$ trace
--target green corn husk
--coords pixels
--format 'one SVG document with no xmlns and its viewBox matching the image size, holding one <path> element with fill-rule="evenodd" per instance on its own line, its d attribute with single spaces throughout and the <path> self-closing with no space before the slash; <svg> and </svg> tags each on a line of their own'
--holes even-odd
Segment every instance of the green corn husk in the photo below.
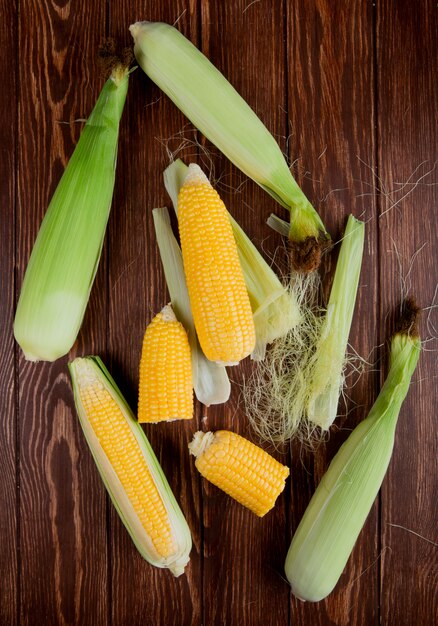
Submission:
<svg viewBox="0 0 438 626">
<path fill-rule="evenodd" d="M 316 344 L 314 357 L 311 366 L 311 379 L 309 383 L 309 397 L 307 407 L 307 414 L 310 421 L 324 430 L 328 430 L 336 417 L 339 399 L 344 383 L 344 377 L 345 357 L 356 299 L 363 254 L 365 227 L 364 223 L 350 215 L 348 220 L 339 255 L 329 301 L 322 325 L 319 338 Z"/>
<path fill-rule="evenodd" d="M 286 333 L 300 321 L 300 312 L 294 293 L 288 290 L 281 282 L 276 274 L 263 258 L 254 245 L 233 217 L 229 215 L 238 250 L 239 258 L 248 292 L 253 314 L 256 333 L 256 345 L 251 357 L 255 360 L 261 360 L 265 357 L 266 346 Z M 166 189 L 170 196 L 176 213 L 177 214 L 178 194 L 187 174 L 188 168 L 179 158 L 171 164 L 164 172 L 164 181 Z"/>
<path fill-rule="evenodd" d="M 224 403 L 229 399 L 231 387 L 226 368 L 207 359 L 201 349 L 196 333 L 184 271 L 181 249 L 173 233 L 167 208 L 153 209 L 153 216 L 157 241 L 173 308 L 177 318 L 183 325 L 188 335 L 191 351 L 193 386 L 197 399 L 205 406 Z"/>
<path fill-rule="evenodd" d="M 69 364 L 77 413 L 87 442 L 103 482 L 119 515 L 141 556 L 155 567 L 168 568 L 176 576 L 181 575 L 188 562 L 192 543 L 190 531 L 183 514 L 175 499 L 164 474 L 145 434 L 136 420 L 113 379 L 99 357 L 77 358 Z M 117 431 L 118 420 L 124 420 L 135 438 L 135 444 L 146 463 L 162 503 L 167 513 L 171 536 L 175 546 L 171 554 L 164 556 L 160 555 L 137 514 L 134 506 L 139 504 L 128 492 L 123 485 L 120 477 L 113 465 L 115 456 L 122 455 L 125 476 L 129 473 L 130 442 Z M 108 405 L 101 401 L 99 419 L 104 420 L 103 424 L 106 429 L 106 440 L 102 443 L 98 436 L 82 399 L 87 393 L 94 394 L 101 389 L 108 393 L 121 411 L 115 417 Z M 128 491 L 136 493 L 132 485 Z M 111 461 L 108 455 L 113 455 Z"/>
<path fill-rule="evenodd" d="M 25 275 L 14 323 L 14 334 L 27 359 L 33 361 L 43 360 L 53 361 L 67 353 L 75 341 L 81 325 L 99 262 L 114 189 L 119 123 L 123 110 L 128 87 L 128 69 L 120 66 L 115 69 L 103 87 L 96 104 L 82 132 L 80 138 L 50 203 L 35 242 Z"/>
<path fill-rule="evenodd" d="M 395 431 L 401 406 L 408 392 L 411 379 L 420 355 L 421 343 L 416 331 L 414 319 L 419 310 L 408 301 L 406 318 L 411 322 L 402 325 L 402 330 L 394 335 L 391 342 L 390 369 L 384 385 L 367 418 L 355 428 L 334 458 L 316 490 L 292 540 L 286 559 L 285 572 L 294 594 L 301 599 L 315 602 L 323 599 L 330 593 L 338 582 L 383 481 L 393 450 Z"/>
<path fill-rule="evenodd" d="M 239 168 L 286 208 L 290 211 L 290 221 L 289 238 L 294 242 L 301 242 L 310 237 L 318 239 L 321 235 L 326 236 L 326 230 L 319 216 L 294 179 L 276 141 L 255 113 L 225 78 L 205 56 L 175 28 L 165 23 L 137 22 L 129 27 L 135 43 L 134 52 L 139 64 L 148 76 L 166 93 L 195 126 Z"/>
</svg>

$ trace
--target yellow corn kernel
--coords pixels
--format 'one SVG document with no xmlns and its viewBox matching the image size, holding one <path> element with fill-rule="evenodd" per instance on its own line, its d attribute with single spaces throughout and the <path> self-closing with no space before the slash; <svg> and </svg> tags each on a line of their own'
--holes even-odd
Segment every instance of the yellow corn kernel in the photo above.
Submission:
<svg viewBox="0 0 438 626">
<path fill-rule="evenodd" d="M 194 321 L 200 344 L 207 358 L 223 364 L 235 364 L 252 352 L 255 346 L 255 329 L 250 302 L 239 260 L 237 248 L 228 214 L 224 204 L 200 168 L 194 164 L 190 164 L 188 173 L 178 196 L 178 219 L 184 267 Z"/>
<path fill-rule="evenodd" d="M 197 468 L 204 477 L 260 517 L 264 516 L 268 511 L 274 507 L 276 499 L 285 487 L 285 481 L 289 473 L 289 468 L 281 464 L 266 452 L 246 439 L 230 431 L 222 430 L 214 433 L 198 431 L 189 445 L 189 450 L 196 458 L 195 464 Z"/>
<path fill-rule="evenodd" d="M 191 419 L 193 415 L 193 391 L 191 357 L 190 347 L 186 331 L 180 322 L 176 318 L 171 306 L 167 305 L 154 318 L 147 328 L 144 336 L 140 366 L 139 387 L 138 422 L 143 423 L 153 423 L 181 419 Z"/>
<path fill-rule="evenodd" d="M 138 442 L 117 403 L 102 383 L 95 379 L 90 379 L 90 383 L 83 379 L 79 388 L 79 396 L 91 426 L 108 460 L 115 472 L 155 550 L 160 557 L 167 558 L 176 552 L 178 548 L 174 541 L 167 511 L 155 484 Z"/>
</svg>

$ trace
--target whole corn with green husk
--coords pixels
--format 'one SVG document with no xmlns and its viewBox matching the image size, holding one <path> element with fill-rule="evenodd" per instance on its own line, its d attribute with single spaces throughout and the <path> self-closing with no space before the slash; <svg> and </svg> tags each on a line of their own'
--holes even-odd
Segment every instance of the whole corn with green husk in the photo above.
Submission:
<svg viewBox="0 0 438 626">
<path fill-rule="evenodd" d="M 138 419 L 139 423 L 153 423 L 193 418 L 193 391 L 190 346 L 186 331 L 180 322 L 176 318 L 171 305 L 166 305 L 153 319 L 146 329 L 143 341 L 139 373 L 139 388 Z"/>
<path fill-rule="evenodd" d="M 326 238 L 326 230 L 319 216 L 294 179 L 277 143 L 259 118 L 226 79 L 204 55 L 175 28 L 165 23 L 137 22 L 129 27 L 135 43 L 134 52 L 139 64 L 149 77 L 164 91 L 199 130 L 213 143 L 238 167 L 290 211 L 289 237 L 292 243 L 292 262 L 298 270 L 309 271 L 317 268 L 320 258 L 320 238 Z M 309 254 L 309 247 L 314 251 Z"/>
<path fill-rule="evenodd" d="M 282 336 L 299 323 L 300 319 L 300 311 L 294 293 L 284 286 L 273 270 L 264 259 L 252 242 L 232 216 L 228 213 L 236 243 L 240 262 L 253 313 L 256 337 L 256 344 L 251 357 L 255 360 L 260 360 L 264 358 L 267 345 Z M 164 170 L 164 181 L 166 189 L 170 196 L 176 213 L 178 213 L 178 195 L 188 171 L 188 167 L 178 158 Z M 205 222 L 209 221 L 208 207 L 206 207 Z"/>
<path fill-rule="evenodd" d="M 194 322 L 201 347 L 208 359 L 223 364 L 236 364 L 252 352 L 255 346 L 255 330 L 251 307 L 240 264 L 236 244 L 227 211 L 222 201 L 199 166 L 191 164 L 178 195 L 178 222 L 184 268 Z M 209 216 L 208 222 L 204 219 L 207 212 Z"/>
<path fill-rule="evenodd" d="M 181 576 L 188 561 L 192 543 L 188 525 L 176 501 L 155 455 L 141 427 L 137 422 L 108 371 L 98 357 L 75 358 L 69 365 L 77 411 L 84 434 L 105 486 L 120 517 L 142 557 L 156 567 L 167 568 L 176 576 Z"/>
<path fill-rule="evenodd" d="M 14 322 L 14 334 L 27 359 L 33 361 L 43 360 L 53 361 L 67 353 L 75 341 L 81 325 L 99 262 L 114 189 L 119 127 L 128 87 L 128 68 L 119 63 L 112 71 L 82 132 L 77 145 L 49 205 L 33 248 L 24 279 Z"/>
<path fill-rule="evenodd" d="M 167 208 L 153 209 L 153 216 L 156 236 L 164 271 L 173 309 L 177 318 L 182 324 L 187 332 L 191 353 L 193 385 L 197 399 L 206 406 L 223 403 L 227 401 L 230 395 L 231 388 L 229 379 L 225 367 L 207 359 L 200 346 L 197 338 L 184 271 L 181 249 L 173 233 Z"/>
<path fill-rule="evenodd" d="M 289 468 L 281 464 L 266 452 L 243 437 L 230 431 L 221 430 L 214 433 L 198 431 L 189 445 L 190 453 L 196 457 L 195 465 L 204 478 L 211 482 L 261 518 L 274 507 L 277 498 L 284 489 L 285 481 L 289 474 Z"/>
<path fill-rule="evenodd" d="M 390 369 L 383 387 L 367 418 L 356 427 L 333 459 L 310 502 L 292 540 L 286 559 L 285 572 L 294 594 L 301 599 L 315 602 L 323 599 L 332 591 L 339 579 L 380 488 L 392 455 L 396 426 L 401 406 L 408 392 L 411 379 L 420 355 L 421 342 L 416 329 L 416 317 L 419 311 L 411 299 L 405 306 L 405 313 L 399 330 L 391 339 Z"/>
</svg>

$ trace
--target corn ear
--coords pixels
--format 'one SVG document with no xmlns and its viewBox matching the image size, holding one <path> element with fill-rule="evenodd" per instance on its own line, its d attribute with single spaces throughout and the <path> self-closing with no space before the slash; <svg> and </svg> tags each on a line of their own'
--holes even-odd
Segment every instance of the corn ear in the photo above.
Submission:
<svg viewBox="0 0 438 626">
<path fill-rule="evenodd" d="M 143 338 L 142 351 L 139 370 L 139 386 L 138 419 L 139 423 L 153 423 L 193 418 L 193 394 L 191 356 L 191 352 L 187 334 L 183 326 L 176 318 L 171 305 L 168 304 L 155 316 L 147 327 Z"/>
<path fill-rule="evenodd" d="M 27 359 L 33 361 L 43 360 L 53 361 L 67 353 L 75 341 L 81 325 L 99 262 L 114 189 L 119 123 L 122 114 L 128 87 L 128 68 L 117 67 L 105 84 L 49 205 L 33 248 L 24 279 L 14 322 L 14 334 Z"/>
<path fill-rule="evenodd" d="M 241 170 L 290 211 L 290 227 L 289 236 L 292 241 L 300 242 L 309 237 L 318 239 L 321 234 L 327 233 L 319 216 L 294 179 L 276 141 L 255 113 L 213 64 L 187 39 L 175 28 L 165 23 L 137 22 L 129 27 L 135 43 L 134 52 L 139 65 L 145 72 L 173 101 L 176 105 L 203 134 L 214 144 Z"/>
<path fill-rule="evenodd" d="M 142 557 L 156 567 L 169 569 L 176 576 L 181 576 L 188 561 L 192 543 L 190 531 L 155 455 L 141 427 L 136 420 L 106 368 L 99 357 L 76 358 L 69 365 L 77 412 L 86 439 L 104 484 L 120 517 Z"/>
<path fill-rule="evenodd" d="M 395 333 L 391 342 L 390 369 L 383 387 L 367 418 L 356 427 L 337 453 L 323 477 L 310 502 L 292 540 L 285 563 L 285 572 L 294 594 L 301 599 L 315 602 L 323 599 L 332 591 L 339 579 L 380 488 L 387 470 L 393 450 L 395 431 L 401 406 L 408 392 L 411 379 L 420 355 L 421 343 L 413 327 Z"/>
<path fill-rule="evenodd" d="M 233 217 L 228 213 L 237 247 L 239 259 L 248 293 L 253 314 L 256 334 L 256 346 L 250 357 L 256 360 L 263 360 L 267 345 L 287 332 L 301 321 L 299 307 L 294 294 L 286 288 Z M 165 187 L 171 199 L 175 212 L 178 213 L 178 195 L 189 169 L 179 158 L 166 168 L 163 175 Z M 208 223 L 208 212 L 204 218 Z"/>
<path fill-rule="evenodd" d="M 228 213 L 222 200 L 198 165 L 190 164 L 188 173 L 178 195 L 178 222 L 185 275 L 196 329 L 200 344 L 207 358 L 221 364 L 234 365 L 251 353 L 255 345 L 255 328 L 248 294 Z M 208 211 L 209 220 L 205 222 L 205 215 Z"/>
</svg>

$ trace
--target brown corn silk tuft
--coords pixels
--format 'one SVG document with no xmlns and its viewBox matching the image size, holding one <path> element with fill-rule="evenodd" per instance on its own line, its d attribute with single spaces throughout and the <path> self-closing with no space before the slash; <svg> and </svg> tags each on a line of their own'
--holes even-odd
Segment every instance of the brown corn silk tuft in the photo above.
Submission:
<svg viewBox="0 0 438 626">
<path fill-rule="evenodd" d="M 98 54 L 98 62 L 103 78 L 108 78 L 116 68 L 120 67 L 125 69 L 130 66 L 134 58 L 133 49 L 126 47 L 119 51 L 118 52 L 113 38 L 108 37 L 102 41 L 99 47 Z"/>
<path fill-rule="evenodd" d="M 421 308 L 418 306 L 414 297 L 411 296 L 406 298 L 402 305 L 402 309 L 401 316 L 396 326 L 396 333 L 405 334 L 415 337 L 419 335 L 418 328 L 418 323 L 421 312 Z"/>
<path fill-rule="evenodd" d="M 308 273 L 318 270 L 323 252 L 324 252 L 331 247 L 331 240 L 324 237 L 307 237 L 304 241 L 300 242 L 292 241 L 289 242 L 289 256 L 292 268 L 294 271 Z"/>
</svg>

